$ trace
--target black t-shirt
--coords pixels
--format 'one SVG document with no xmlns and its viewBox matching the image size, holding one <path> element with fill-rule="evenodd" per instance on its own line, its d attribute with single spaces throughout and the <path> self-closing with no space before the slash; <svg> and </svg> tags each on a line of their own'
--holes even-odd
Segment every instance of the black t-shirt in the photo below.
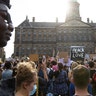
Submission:
<svg viewBox="0 0 96 96">
<path fill-rule="evenodd" d="M 0 92 L 0 96 L 16 96 L 14 95 L 15 87 L 15 78 L 10 78 L 12 79 L 3 80 L 1 81 Z"/>
<path fill-rule="evenodd" d="M 96 71 L 96 70 L 90 70 L 90 77 L 91 79 L 93 75 Z M 95 82 L 93 80 L 93 78 L 91 84 L 95 84 Z"/>
<path fill-rule="evenodd" d="M 91 79 L 93 75 L 96 71 L 95 68 L 94 70 L 90 70 L 90 77 Z"/>
</svg>

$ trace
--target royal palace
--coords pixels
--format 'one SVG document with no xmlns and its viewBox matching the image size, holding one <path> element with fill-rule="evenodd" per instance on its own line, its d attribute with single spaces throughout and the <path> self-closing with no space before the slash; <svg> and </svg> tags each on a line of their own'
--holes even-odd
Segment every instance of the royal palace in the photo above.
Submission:
<svg viewBox="0 0 96 96">
<path fill-rule="evenodd" d="M 51 56 L 53 52 L 54 49 L 55 53 L 59 51 L 59 52 L 62 51 L 70 53 L 70 46 L 84 46 L 85 48 L 85 52 L 89 54 L 95 54 L 96 52 L 96 23 L 90 22 L 89 18 L 87 18 L 87 22 L 83 22 L 81 17 L 80 16 L 79 8 L 80 4 L 75 0 L 69 2 L 70 4 L 70 8 L 68 12 L 66 14 L 65 22 L 58 22 L 58 18 L 56 18 L 56 22 L 35 22 L 35 17 L 32 18 L 32 22 L 29 22 L 28 16 L 21 24 L 16 27 L 15 28 L 15 35 L 14 48 L 14 52 L 15 56 L 24 56 L 24 55 L 28 56 L 31 54 L 42 54 Z"/>
</svg>

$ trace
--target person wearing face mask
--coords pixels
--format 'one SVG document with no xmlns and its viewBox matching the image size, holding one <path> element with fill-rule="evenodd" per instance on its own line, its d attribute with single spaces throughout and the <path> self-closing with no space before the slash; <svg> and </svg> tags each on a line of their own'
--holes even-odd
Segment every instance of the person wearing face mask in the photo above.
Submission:
<svg viewBox="0 0 96 96">
<path fill-rule="evenodd" d="M 37 86 L 36 84 L 35 84 L 32 91 L 30 92 L 30 96 L 34 96 L 36 94 Z"/>
<path fill-rule="evenodd" d="M 37 77 L 37 73 L 36 69 L 33 69 L 31 64 L 28 62 L 24 62 L 20 63 L 17 69 L 16 82 L 16 91 L 15 96 L 28 96 L 33 95 L 33 94 L 35 90 L 33 89 L 36 89 L 35 86 L 36 88 L 35 84 L 36 86 Z"/>
</svg>

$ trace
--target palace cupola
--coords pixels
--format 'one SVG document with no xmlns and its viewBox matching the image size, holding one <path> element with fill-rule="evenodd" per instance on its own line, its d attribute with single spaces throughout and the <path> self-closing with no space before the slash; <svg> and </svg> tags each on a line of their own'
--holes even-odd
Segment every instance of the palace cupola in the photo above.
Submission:
<svg viewBox="0 0 96 96">
<path fill-rule="evenodd" d="M 80 4 L 76 1 L 78 0 L 69 0 L 69 7 L 66 14 L 66 20 L 64 21 L 75 20 L 73 19 L 78 20 L 82 21 L 81 20 L 81 19 L 79 11 L 79 6 Z"/>
</svg>

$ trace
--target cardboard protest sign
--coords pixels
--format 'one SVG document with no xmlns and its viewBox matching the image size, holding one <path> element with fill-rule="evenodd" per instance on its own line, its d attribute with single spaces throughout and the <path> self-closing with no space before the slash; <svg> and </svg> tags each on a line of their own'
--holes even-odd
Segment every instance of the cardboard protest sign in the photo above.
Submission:
<svg viewBox="0 0 96 96">
<path fill-rule="evenodd" d="M 30 61 L 38 61 L 39 59 L 39 55 L 37 54 L 31 54 L 29 55 Z"/>
<path fill-rule="evenodd" d="M 58 54 L 60 60 L 61 57 L 61 59 L 64 58 L 64 62 L 68 62 L 68 52 L 65 52 L 63 51 Z"/>
<path fill-rule="evenodd" d="M 68 52 L 67 52 L 61 51 L 63 52 L 59 52 L 58 56 L 60 57 L 58 58 L 68 58 Z"/>
<path fill-rule="evenodd" d="M 70 50 L 70 54 L 71 56 L 70 55 L 71 59 L 71 60 L 76 61 L 84 61 L 85 53 L 84 46 L 71 46 Z"/>
<path fill-rule="evenodd" d="M 96 54 L 90 54 L 90 59 L 96 60 Z"/>
</svg>

